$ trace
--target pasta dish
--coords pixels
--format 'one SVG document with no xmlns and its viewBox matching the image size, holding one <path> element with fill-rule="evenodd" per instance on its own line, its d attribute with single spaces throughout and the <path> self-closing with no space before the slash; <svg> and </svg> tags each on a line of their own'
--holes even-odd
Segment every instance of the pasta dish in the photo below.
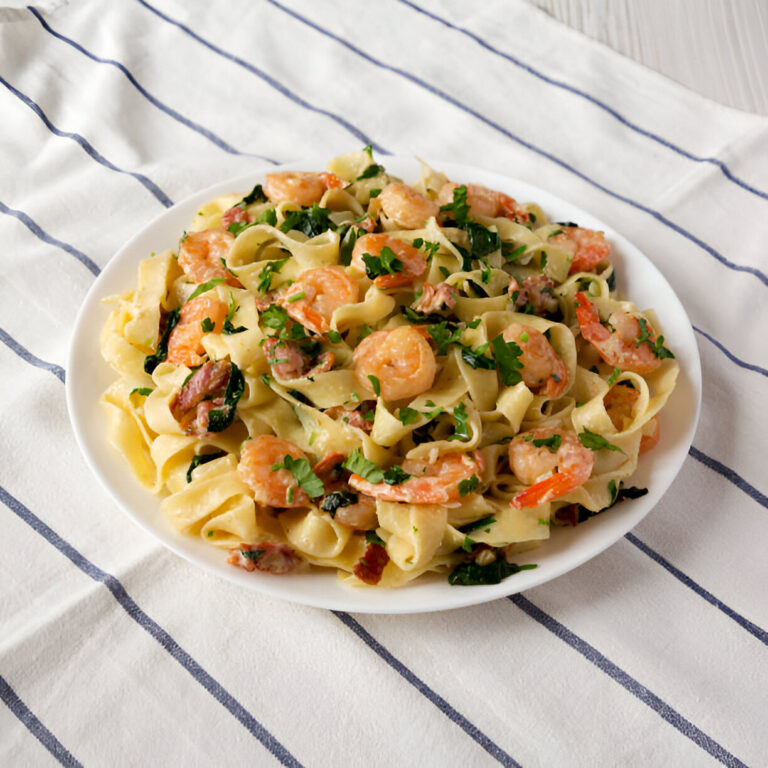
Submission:
<svg viewBox="0 0 768 768">
<path fill-rule="evenodd" d="M 616 292 L 610 245 L 603 233 L 568 222 L 552 222 L 536 203 L 521 203 L 502 192 L 451 179 L 422 163 L 421 176 L 412 186 L 390 175 L 368 148 L 332 159 L 324 172 L 286 171 L 269 173 L 251 192 L 220 196 L 201 207 L 174 249 L 142 259 L 135 288 L 106 300 L 112 309 L 101 335 L 102 356 L 119 375 L 103 395 L 110 439 L 144 485 L 162 497 L 161 511 L 175 529 L 218 547 L 231 566 L 280 575 L 316 567 L 334 568 L 346 585 L 397 587 L 429 572 L 457 585 L 492 584 L 535 564 L 517 565 L 514 557 L 548 540 L 552 526 L 575 525 L 645 491 L 627 485 L 641 455 L 659 440 L 659 413 L 674 388 L 679 368 L 652 310 L 641 310 Z"/>
</svg>

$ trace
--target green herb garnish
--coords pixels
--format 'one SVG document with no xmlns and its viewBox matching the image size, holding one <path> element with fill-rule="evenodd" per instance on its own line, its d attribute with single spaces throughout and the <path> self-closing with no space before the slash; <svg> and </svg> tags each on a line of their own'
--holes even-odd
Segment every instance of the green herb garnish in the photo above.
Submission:
<svg viewBox="0 0 768 768">
<path fill-rule="evenodd" d="M 624 451 L 619 447 L 607 441 L 604 437 L 585 428 L 578 436 L 580 441 L 583 446 L 594 451 L 604 450 L 605 449 L 624 453 Z"/>
<path fill-rule="evenodd" d="M 299 487 L 301 487 L 310 498 L 316 498 L 323 495 L 324 491 L 324 487 L 322 482 L 319 477 L 315 474 L 306 458 L 293 458 L 287 453 L 282 462 L 272 465 L 272 471 L 277 471 L 281 469 L 286 469 L 293 475 L 296 480 Z"/>
</svg>

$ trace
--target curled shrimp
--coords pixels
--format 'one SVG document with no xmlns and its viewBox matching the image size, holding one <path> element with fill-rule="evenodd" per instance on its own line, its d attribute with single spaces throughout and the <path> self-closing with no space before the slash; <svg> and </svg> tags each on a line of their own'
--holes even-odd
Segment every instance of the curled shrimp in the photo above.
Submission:
<svg viewBox="0 0 768 768">
<path fill-rule="evenodd" d="M 218 229 L 209 229 L 196 232 L 188 233 L 180 244 L 178 256 L 178 263 L 188 277 L 195 283 L 203 283 L 216 278 L 224 278 L 228 284 L 234 287 L 243 287 L 239 280 L 227 270 L 221 260 L 225 261 L 235 237 L 231 233 Z"/>
<path fill-rule="evenodd" d="M 367 255 L 378 258 L 385 247 L 390 249 L 400 261 L 402 265 L 402 269 L 391 274 L 378 275 L 374 280 L 374 285 L 378 288 L 385 290 L 410 284 L 424 273 L 427 268 L 426 258 L 424 254 L 408 242 L 385 234 L 367 234 L 357 240 L 353 249 L 351 260 L 351 266 L 364 273 L 368 272 L 362 256 Z"/>
<path fill-rule="evenodd" d="M 403 326 L 393 329 L 377 331 L 364 338 L 356 348 L 353 356 L 355 377 L 368 393 L 372 385 L 370 377 L 374 377 L 378 380 L 381 397 L 388 401 L 393 401 L 414 397 L 426 391 L 431 387 L 437 372 L 437 363 L 431 347 L 422 334 L 412 326 Z"/>
<path fill-rule="evenodd" d="M 201 295 L 184 304 L 181 308 L 178 322 L 169 335 L 167 361 L 177 365 L 185 365 L 189 367 L 198 367 L 204 362 L 205 351 L 202 342 L 205 332 L 202 327 L 203 321 L 207 319 L 214 323 L 213 333 L 221 333 L 228 310 L 224 303 L 206 295 Z"/>
<path fill-rule="evenodd" d="M 637 317 L 622 311 L 614 311 L 607 320 L 614 330 L 609 330 L 600 322 L 599 313 L 583 292 L 578 292 L 575 297 L 577 303 L 576 314 L 582 335 L 597 351 L 605 362 L 614 367 L 618 367 L 625 371 L 631 371 L 644 376 L 649 374 L 659 367 L 660 361 L 654 352 L 655 334 L 649 333 L 648 343 L 640 343 L 641 327 Z M 651 326 L 644 321 L 649 331 Z"/>
<path fill-rule="evenodd" d="M 342 188 L 346 185 L 345 181 L 334 174 L 326 172 L 313 172 L 286 171 L 267 174 L 263 187 L 264 193 L 272 203 L 291 202 L 304 207 L 310 206 L 314 203 L 319 202 L 326 190 Z"/>
<path fill-rule="evenodd" d="M 552 398 L 560 397 L 567 388 L 569 381 L 568 368 L 543 334 L 532 327 L 513 322 L 503 332 L 504 341 L 514 341 L 522 350 L 519 360 L 522 365 L 521 375 L 526 386 L 536 394 L 545 394 Z"/>
<path fill-rule="evenodd" d="M 333 312 L 342 305 L 356 303 L 359 297 L 359 286 L 339 265 L 305 270 L 282 296 L 279 303 L 285 308 L 291 318 L 318 334 L 330 331 L 330 323 Z"/>
<path fill-rule="evenodd" d="M 527 222 L 530 214 L 524 209 L 511 197 L 501 192 L 492 190 L 478 184 L 465 184 L 467 192 L 466 201 L 469 206 L 469 214 L 474 217 L 479 216 L 494 218 L 502 216 L 520 222 Z M 453 201 L 453 192 L 459 185 L 452 182 L 446 182 L 439 190 L 437 200 L 440 205 L 450 205 Z"/>
<path fill-rule="evenodd" d="M 615 428 L 619 431 L 627 430 L 634 419 L 634 407 L 640 396 L 639 392 L 632 387 L 618 385 L 611 388 L 603 399 L 605 409 Z M 653 448 L 658 443 L 660 436 L 660 428 L 658 415 L 655 415 L 643 429 L 643 433 L 640 444 L 639 453 L 644 453 Z"/>
<path fill-rule="evenodd" d="M 391 183 L 382 190 L 378 197 L 383 213 L 396 224 L 405 229 L 419 229 L 424 227 L 427 220 L 439 215 L 439 206 L 411 187 L 402 183 Z"/>
<path fill-rule="evenodd" d="M 349 485 L 361 492 L 378 499 L 415 504 L 446 504 L 458 502 L 462 496 L 458 485 L 474 476 L 479 477 L 484 470 L 484 461 L 480 451 L 474 451 L 471 455 L 463 453 L 447 453 L 438 457 L 436 461 L 430 463 L 422 459 L 408 459 L 402 463 L 402 470 L 412 476 L 396 486 L 385 483 L 371 483 L 357 474 L 352 474 L 349 479 Z"/>
<path fill-rule="evenodd" d="M 299 447 L 287 440 L 270 435 L 260 435 L 255 439 L 247 441 L 243 447 L 238 467 L 238 472 L 242 480 L 251 488 L 256 502 L 271 507 L 284 508 L 303 507 L 309 503 L 309 498 L 292 473 L 284 468 L 276 469 L 272 467 L 282 464 L 287 455 L 294 459 L 308 459 Z"/>
<path fill-rule="evenodd" d="M 511 500 L 511 505 L 518 509 L 537 506 L 561 497 L 579 487 L 589 479 L 594 465 L 594 453 L 589 449 L 584 447 L 574 433 L 552 428 L 542 428 L 519 434 L 509 444 L 509 462 L 511 470 L 522 483 L 529 486 Z M 547 441 L 536 446 L 537 441 Z"/>
<path fill-rule="evenodd" d="M 550 238 L 549 242 L 573 254 L 569 274 L 574 274 L 578 272 L 591 270 L 601 262 L 606 260 L 610 254 L 611 246 L 606 241 L 602 232 L 580 227 L 563 226 L 561 233 Z"/>
</svg>

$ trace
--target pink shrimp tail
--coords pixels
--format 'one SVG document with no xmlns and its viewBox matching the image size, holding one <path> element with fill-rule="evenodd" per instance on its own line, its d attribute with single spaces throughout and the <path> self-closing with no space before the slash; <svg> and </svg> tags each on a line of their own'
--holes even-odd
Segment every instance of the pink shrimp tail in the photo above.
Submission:
<svg viewBox="0 0 768 768">
<path fill-rule="evenodd" d="M 579 325 L 583 336 L 590 342 L 605 340 L 611 335 L 607 328 L 601 324 L 598 312 L 594 305 L 589 300 L 583 292 L 579 292 L 574 296 L 577 303 L 576 314 Z"/>
<path fill-rule="evenodd" d="M 515 496 L 510 503 L 513 508 L 520 509 L 534 507 L 549 501 L 559 498 L 573 490 L 583 483 L 583 479 L 576 473 L 566 472 L 555 474 L 527 488 Z"/>
</svg>

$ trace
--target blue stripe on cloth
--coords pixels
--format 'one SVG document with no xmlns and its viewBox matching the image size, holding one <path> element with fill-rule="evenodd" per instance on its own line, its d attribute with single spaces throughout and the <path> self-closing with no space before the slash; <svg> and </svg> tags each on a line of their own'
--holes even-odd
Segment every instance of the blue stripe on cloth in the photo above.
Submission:
<svg viewBox="0 0 768 768">
<path fill-rule="evenodd" d="M 745 629 L 764 644 L 768 646 L 768 632 L 751 622 L 743 616 L 735 611 L 698 584 L 692 579 L 673 565 L 661 555 L 630 532 L 625 535 L 626 539 L 660 565 L 677 579 Z"/>
<path fill-rule="evenodd" d="M 630 129 L 695 162 L 712 164 L 718 167 L 729 180 L 745 190 L 761 198 L 768 200 L 768 194 L 744 181 L 733 174 L 724 162 L 714 157 L 699 156 L 648 130 L 631 121 L 616 110 L 596 97 L 572 85 L 548 76 L 517 58 L 494 47 L 474 33 L 426 10 L 407 0 L 398 1 L 424 15 L 470 38 L 490 52 L 503 58 L 544 82 L 583 98 L 609 114 Z"/>
<path fill-rule="evenodd" d="M 0 500 L 14 513 L 64 555 L 84 573 L 95 581 L 104 585 L 127 614 L 132 619 L 153 638 L 207 691 L 223 706 L 278 760 L 285 766 L 301 766 L 294 756 L 238 701 L 187 652 L 173 638 L 170 634 L 144 612 L 127 592 L 119 580 L 96 566 L 0 485 Z"/>
<path fill-rule="evenodd" d="M 401 76 L 478 120 L 499 133 L 538 155 L 547 159 L 578 177 L 590 185 L 610 196 L 648 214 L 666 226 L 698 246 L 707 253 L 729 269 L 750 274 L 758 278 L 764 285 L 768 286 L 768 275 L 754 267 L 737 264 L 729 260 L 715 249 L 687 230 L 676 224 L 659 212 L 603 185 L 552 153 L 548 152 L 520 137 L 436 87 L 410 73 L 380 61 L 343 39 L 274 0 L 267 0 L 270 4 L 327 37 L 331 38 L 371 63 Z"/>
<path fill-rule="evenodd" d="M 118 69 L 136 89 L 143 96 L 153 105 L 176 121 L 196 132 L 204 137 L 226 152 L 236 155 L 245 155 L 261 159 L 276 165 L 277 161 L 262 155 L 241 152 L 211 131 L 181 114 L 161 101 L 146 90 L 123 64 L 115 60 L 97 56 L 72 39 L 52 29 L 36 8 L 28 5 L 27 9 L 33 14 L 48 33 L 77 50 L 95 62 L 110 65 Z"/>
<path fill-rule="evenodd" d="M 756 365 L 748 363 L 735 356 L 723 345 L 706 332 L 693 325 L 695 331 L 706 338 L 722 352 L 733 362 L 737 365 L 743 368 L 760 374 L 768 378 L 768 370 Z"/>
<path fill-rule="evenodd" d="M 588 643 L 520 594 L 508 597 L 512 602 L 525 613 L 559 638 L 659 715 L 681 733 L 724 765 L 746 768 L 745 764 L 693 724 L 655 694 L 628 674 Z"/>
<path fill-rule="evenodd" d="M 689 454 L 695 459 L 703 464 L 735 485 L 759 504 L 768 510 L 768 497 L 754 487 L 745 480 L 736 472 L 715 459 L 703 453 L 692 445 L 689 450 Z"/>
<path fill-rule="evenodd" d="M 0 698 L 13 713 L 29 731 L 50 753 L 61 765 L 74 768 L 82 765 L 61 743 L 18 696 L 8 682 L 0 674 Z"/>
<path fill-rule="evenodd" d="M 144 0 L 137 0 L 140 4 L 160 18 L 175 26 L 210 50 L 257 76 L 288 99 L 308 110 L 328 117 L 348 131 L 365 145 L 371 145 L 373 149 L 383 154 L 391 154 L 377 143 L 344 118 L 332 112 L 313 105 L 303 99 L 274 78 L 254 65 L 222 49 L 199 35 L 187 26 L 163 13 Z"/>
<path fill-rule="evenodd" d="M 447 717 L 456 724 L 488 753 L 504 766 L 521 767 L 516 761 L 487 736 L 457 711 L 444 699 L 419 678 L 387 650 L 348 613 L 333 611 L 334 615 L 368 645 L 373 651 L 431 702 Z"/>
<path fill-rule="evenodd" d="M 33 234 L 46 243 L 53 245 L 63 250 L 74 257 L 79 261 L 97 277 L 100 273 L 100 269 L 87 255 L 70 245 L 51 236 L 24 212 L 8 207 L 0 200 L 0 212 L 13 216 L 23 223 Z"/>
<path fill-rule="evenodd" d="M 36 113 L 46 126 L 50 132 L 60 137 L 68 138 L 76 142 L 92 159 L 111 170 L 131 176 L 141 183 L 158 201 L 166 207 L 171 207 L 174 203 L 158 186 L 147 177 L 139 173 L 122 169 L 112 163 L 105 158 L 83 137 L 77 133 L 60 130 L 52 123 L 39 105 L 0 76 L 0 83 Z"/>
<path fill-rule="evenodd" d="M 65 381 L 65 370 L 61 366 L 42 360 L 31 353 L 8 334 L 4 329 L 0 328 L 0 340 L 21 358 L 31 365 L 52 372 L 63 384 Z"/>
</svg>

